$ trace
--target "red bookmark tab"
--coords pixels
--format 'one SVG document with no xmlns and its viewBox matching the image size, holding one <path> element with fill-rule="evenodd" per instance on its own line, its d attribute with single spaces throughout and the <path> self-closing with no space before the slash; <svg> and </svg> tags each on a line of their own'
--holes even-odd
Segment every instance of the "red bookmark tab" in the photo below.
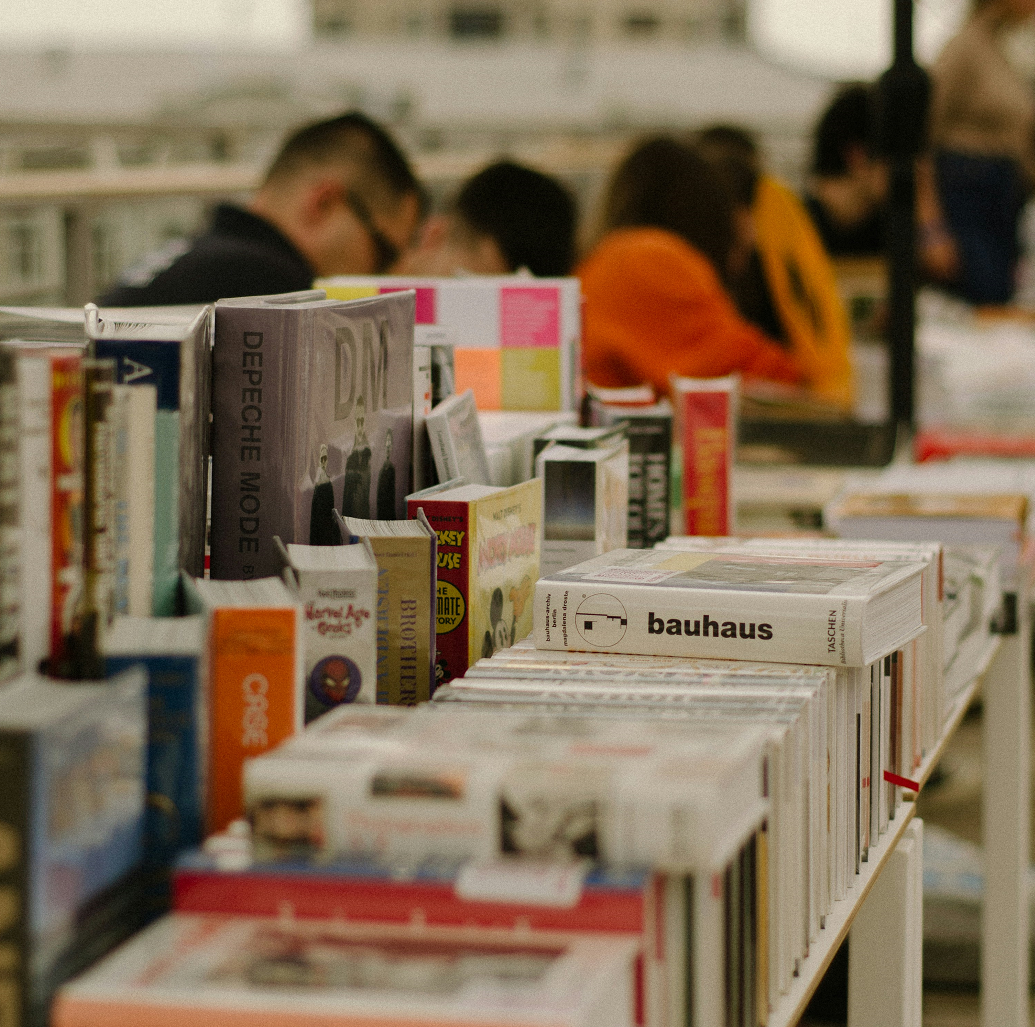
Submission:
<svg viewBox="0 0 1035 1027">
<path fill-rule="evenodd" d="M 904 788 L 919 793 L 920 789 L 919 783 L 886 770 L 883 773 L 884 781 Z"/>
</svg>

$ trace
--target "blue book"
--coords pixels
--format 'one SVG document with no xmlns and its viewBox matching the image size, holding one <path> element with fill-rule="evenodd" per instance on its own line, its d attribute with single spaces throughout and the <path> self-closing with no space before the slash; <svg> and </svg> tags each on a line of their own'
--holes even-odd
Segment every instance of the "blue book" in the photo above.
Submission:
<svg viewBox="0 0 1035 1027">
<path fill-rule="evenodd" d="M 86 309 L 86 330 L 93 356 L 113 358 L 116 362 L 116 381 L 121 384 L 145 384 L 157 387 L 157 407 L 155 433 L 154 616 L 174 615 L 180 568 L 199 578 L 204 572 L 211 365 L 211 307 L 190 308 L 189 313 L 157 309 L 141 311 L 139 320 L 111 318 L 90 303 Z"/>
<path fill-rule="evenodd" d="M 148 736 L 146 768 L 147 804 L 145 820 L 145 859 L 150 866 L 167 866 L 182 848 L 199 845 L 203 836 L 203 751 L 199 736 L 203 728 L 202 665 L 204 642 L 204 617 L 198 616 L 175 618 L 117 618 L 106 639 L 106 670 L 110 675 L 130 666 L 143 665 L 147 672 Z"/>
<path fill-rule="evenodd" d="M 69 967 L 66 955 L 77 937 L 83 917 L 105 893 L 117 893 L 141 863 L 144 803 L 145 678 L 138 668 L 104 682 L 76 683 L 50 681 L 32 673 L 21 676 L 0 692 L 0 895 L 11 914 L 0 923 L 0 944 L 9 957 L 0 968 L 3 1006 L 12 1023 L 40 1023 L 48 998 Z"/>
</svg>

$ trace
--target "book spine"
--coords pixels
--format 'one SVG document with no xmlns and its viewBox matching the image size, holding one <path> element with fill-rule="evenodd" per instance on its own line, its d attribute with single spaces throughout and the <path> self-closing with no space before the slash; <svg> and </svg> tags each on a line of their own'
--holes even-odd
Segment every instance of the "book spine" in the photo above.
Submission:
<svg viewBox="0 0 1035 1027">
<path fill-rule="evenodd" d="M 157 656 L 107 656 L 106 671 L 109 676 L 142 663 L 148 674 L 148 736 L 146 778 L 147 799 L 144 834 L 145 860 L 152 866 L 168 866 L 178 851 L 201 844 L 204 834 L 200 721 L 202 708 L 200 656 L 161 655 Z"/>
<path fill-rule="evenodd" d="M 29 353 L 19 356 L 20 413 L 19 418 L 21 496 L 20 517 L 22 557 L 20 563 L 20 590 L 22 610 L 22 662 L 25 669 L 35 670 L 48 655 L 50 649 L 52 540 L 51 533 L 51 359 L 47 354 Z"/>
<path fill-rule="evenodd" d="M 74 613 L 82 590 L 83 458 L 83 378 L 82 358 L 77 354 L 55 356 L 52 363 L 50 436 L 51 440 L 51 518 L 50 643 L 49 660 L 54 667 L 71 658 Z"/>
<path fill-rule="evenodd" d="M 862 601 L 856 598 L 833 599 L 826 597 L 696 589 L 692 591 L 608 582 L 540 579 L 535 588 L 533 636 L 536 648 L 545 649 L 813 664 L 827 666 L 862 666 Z"/>
<path fill-rule="evenodd" d="M 291 312 L 282 309 L 258 310 L 219 306 L 217 312 L 212 374 L 213 384 L 211 555 L 210 572 L 213 579 L 242 580 L 277 575 L 281 567 L 272 539 L 275 533 L 286 541 L 294 541 L 294 522 L 289 510 L 286 517 L 278 500 L 278 491 L 287 484 L 293 487 L 286 465 L 289 409 L 294 393 L 284 394 L 284 386 L 294 383 L 289 373 L 287 354 L 295 341 L 287 337 Z"/>
<path fill-rule="evenodd" d="M 435 483 L 434 466 L 426 420 L 432 409 L 433 377 L 432 360 L 432 348 L 425 345 L 414 345 L 413 437 L 413 470 L 411 491 L 418 491 L 428 487 Z"/>
<path fill-rule="evenodd" d="M 682 488 L 685 535 L 723 536 L 731 534 L 733 527 L 732 481 L 732 463 L 735 440 L 735 395 L 729 390 L 683 392 L 678 396 L 681 407 Z"/>
<path fill-rule="evenodd" d="M 154 387 L 129 388 L 127 414 L 128 426 L 127 463 L 119 478 L 127 483 L 128 566 L 127 599 L 130 616 L 151 616 L 153 612 L 155 497 L 155 434 L 157 410 L 157 393 Z"/>
<path fill-rule="evenodd" d="M 212 319 L 210 310 L 193 322 L 190 334 L 179 346 L 179 442 L 180 466 L 178 510 L 178 567 L 197 577 L 204 575 L 208 498 L 212 380 Z"/>
<path fill-rule="evenodd" d="M 470 605 L 471 564 L 474 552 L 472 536 L 470 503 L 429 500 L 408 502 L 410 517 L 415 516 L 418 507 L 422 507 L 437 540 L 437 574 L 435 604 L 436 633 L 435 638 L 435 671 L 436 685 L 447 683 L 455 677 L 462 677 L 470 664 L 472 611 Z"/>
<path fill-rule="evenodd" d="M 31 798 L 32 746 L 31 735 L 6 730 L 0 734 L 0 826 L 5 842 L 0 851 L 0 900 L 10 913 L 4 920 L 0 932 L 0 1014 L 5 1024 L 18 1025 L 28 1023 L 30 1003 L 30 975 L 33 962 L 31 947 L 30 870 L 31 848 L 30 839 L 32 804 Z"/>
<path fill-rule="evenodd" d="M 288 608 L 215 608 L 210 617 L 210 718 L 206 831 L 210 833 L 221 830 L 243 814 L 242 771 L 245 760 L 271 749 L 301 729 L 298 674 L 297 669 L 300 642 L 297 610 Z"/>
<path fill-rule="evenodd" d="M 0 347 L 0 682 L 16 674 L 21 665 L 21 633 L 20 568 L 21 564 L 19 434 L 20 409 L 18 391 L 18 366 L 16 352 L 6 347 Z"/>
<path fill-rule="evenodd" d="M 176 611 L 176 593 L 180 567 L 181 518 L 180 514 L 181 478 L 191 472 L 183 465 L 184 455 L 181 451 L 181 415 L 180 404 L 181 346 L 180 342 L 144 342 L 110 339 L 94 339 L 91 347 L 97 357 L 115 359 L 115 379 L 120 385 L 153 385 L 157 390 L 157 411 L 155 415 L 155 458 L 153 578 L 152 608 L 155 616 L 173 616 Z"/>
<path fill-rule="evenodd" d="M 111 604 L 113 616 L 129 615 L 129 588 L 131 547 L 129 521 L 130 499 L 133 482 L 130 471 L 129 443 L 130 439 L 129 414 L 130 397 L 135 391 L 130 386 L 113 386 L 111 412 L 112 464 L 120 469 L 120 473 L 113 477 L 113 498 L 111 530 L 112 535 L 111 594 Z M 150 615 L 149 609 L 142 614 Z"/>
</svg>

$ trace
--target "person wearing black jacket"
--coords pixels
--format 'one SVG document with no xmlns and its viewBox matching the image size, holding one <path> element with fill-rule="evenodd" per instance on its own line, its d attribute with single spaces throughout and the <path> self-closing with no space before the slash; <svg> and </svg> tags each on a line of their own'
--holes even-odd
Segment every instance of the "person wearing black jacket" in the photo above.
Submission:
<svg viewBox="0 0 1035 1027">
<path fill-rule="evenodd" d="M 206 231 L 192 241 L 178 240 L 144 258 L 96 301 L 102 306 L 141 306 L 203 303 L 231 297 L 307 290 L 318 275 L 383 273 L 390 269 L 410 242 L 423 209 L 423 192 L 405 156 L 384 129 L 360 113 L 352 112 L 299 129 L 288 138 L 248 205 L 218 204 Z"/>
</svg>

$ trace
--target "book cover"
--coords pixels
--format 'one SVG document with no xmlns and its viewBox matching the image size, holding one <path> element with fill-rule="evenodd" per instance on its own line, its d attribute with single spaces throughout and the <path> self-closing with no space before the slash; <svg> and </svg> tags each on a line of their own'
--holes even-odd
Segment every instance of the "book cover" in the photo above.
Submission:
<svg viewBox="0 0 1035 1027">
<path fill-rule="evenodd" d="M 462 476 L 469 484 L 489 485 L 490 474 L 473 391 L 469 389 L 462 393 L 449 397 L 431 410 L 426 419 L 426 425 L 438 480 L 443 481 Z"/>
<path fill-rule="evenodd" d="M 635 941 L 621 937 L 583 936 L 545 942 L 503 935 L 487 938 L 475 932 L 462 936 L 437 937 L 434 932 L 333 923 L 173 914 L 159 921 L 57 995 L 52 1027 L 96 1027 L 105 1022 L 146 1023 L 151 1027 L 206 1027 L 220 1021 L 278 1027 L 304 1022 L 319 1027 L 375 1027 L 392 1024 L 434 1027 L 623 1027 L 633 1020 Z"/>
<path fill-rule="evenodd" d="M 377 693 L 377 589 L 378 567 L 372 548 L 365 542 L 355 545 L 326 547 L 289 544 L 285 547 L 285 578 L 302 606 L 304 631 L 305 719 L 307 723 L 338 705 L 353 702 L 375 702 Z"/>
<path fill-rule="evenodd" d="M 627 546 L 627 532 L 629 473 L 629 443 L 621 436 L 614 445 L 579 448 L 553 442 L 541 451 L 536 461 L 536 475 L 542 480 L 544 501 L 541 573 L 548 574 L 563 570 L 608 551 Z"/>
<path fill-rule="evenodd" d="M 146 861 L 153 866 L 168 866 L 178 851 L 199 844 L 204 836 L 204 788 L 207 775 L 205 741 L 206 724 L 204 674 L 205 623 L 200 615 L 172 618 L 117 617 L 106 639 L 105 662 L 107 674 L 115 674 L 127 668 L 142 665 L 147 672 L 148 736 L 146 776 L 147 796 L 144 847 Z"/>
<path fill-rule="evenodd" d="M 581 294 L 578 278 L 536 278 L 480 275 L 461 278 L 341 277 L 318 280 L 317 286 L 325 288 L 329 296 L 344 299 L 383 294 L 400 289 L 415 289 L 417 325 L 435 326 L 446 331 L 453 350 L 456 392 L 473 389 L 479 410 L 577 411 L 580 392 Z"/>
<path fill-rule="evenodd" d="M 437 479 L 434 469 L 434 465 L 426 423 L 426 419 L 433 406 L 433 382 L 432 347 L 415 343 L 414 349 L 413 436 L 413 468 L 411 489 L 417 491 L 433 485 Z"/>
<path fill-rule="evenodd" d="M 534 603 L 534 642 L 540 649 L 579 649 L 659 655 L 806 663 L 830 666 L 864 666 L 902 646 L 922 631 L 921 564 L 788 558 L 732 551 L 685 552 L 664 550 L 617 550 L 538 581 Z"/>
<path fill-rule="evenodd" d="M 272 539 L 276 534 L 286 543 L 334 545 L 340 541 L 332 513 L 368 519 L 404 518 L 412 471 L 414 294 L 407 292 L 350 302 L 325 299 L 321 291 L 300 293 L 219 301 L 216 308 L 213 377 L 213 435 L 211 576 L 218 579 L 250 579 L 279 573 L 280 561 Z"/>
<path fill-rule="evenodd" d="M 204 614 L 207 653 L 206 678 L 208 691 L 205 765 L 207 773 L 205 831 L 218 831 L 242 815 L 242 768 L 246 760 L 271 749 L 303 728 L 302 669 L 303 652 L 301 610 L 280 578 L 240 582 L 220 582 L 184 577 L 184 596 L 188 613 Z"/>
<path fill-rule="evenodd" d="M 645 405 L 617 405 L 590 398 L 590 416 L 593 423 L 603 425 L 625 422 L 625 432 L 629 442 L 629 460 L 628 547 L 649 549 L 669 535 L 670 485 L 673 416 L 671 404 L 667 401 Z"/>
<path fill-rule="evenodd" d="M 140 311 L 139 318 L 111 316 L 88 303 L 86 328 L 93 356 L 115 359 L 117 383 L 134 386 L 147 385 L 156 387 L 155 440 L 153 614 L 166 617 L 174 614 L 180 569 L 199 577 L 204 571 L 206 529 L 208 436 L 211 388 L 211 306 L 176 318 L 169 314 L 150 317 L 147 311 Z"/>
<path fill-rule="evenodd" d="M 436 536 L 424 518 L 417 518 L 407 521 L 366 521 L 356 518 L 343 518 L 342 535 L 350 541 L 367 540 L 377 561 L 376 606 L 376 699 L 378 703 L 412 705 L 429 699 L 435 687 L 434 600 L 436 577 Z"/>
<path fill-rule="evenodd" d="M 506 489 L 471 484 L 408 502 L 412 516 L 422 509 L 438 539 L 436 602 L 436 683 L 443 683 L 462 675 L 476 660 L 527 636 L 532 626 L 531 593 L 539 574 L 541 542 L 542 486 L 538 478 Z"/>
<path fill-rule="evenodd" d="M 22 553 L 20 529 L 21 512 L 20 455 L 20 410 L 17 352 L 8 346 L 0 346 L 0 683 L 18 673 L 22 665 L 22 623 L 20 590 Z"/>
<path fill-rule="evenodd" d="M 732 533 L 734 524 L 733 485 L 733 458 L 736 442 L 736 421 L 739 388 L 737 378 L 697 379 L 672 377 L 672 390 L 682 481 L 682 502 L 685 535 L 725 536 Z"/>
<path fill-rule="evenodd" d="M 0 883 L 8 911 L 0 935 L 8 957 L 0 968 L 0 1006 L 11 1023 L 43 1024 L 59 958 L 74 936 L 78 917 L 95 897 L 126 877 L 140 861 L 144 803 L 143 772 L 146 720 L 143 673 L 133 670 L 108 682 L 85 684 L 56 683 L 26 673 L 0 695 L 0 828 L 4 841 L 0 855 Z"/>
</svg>

